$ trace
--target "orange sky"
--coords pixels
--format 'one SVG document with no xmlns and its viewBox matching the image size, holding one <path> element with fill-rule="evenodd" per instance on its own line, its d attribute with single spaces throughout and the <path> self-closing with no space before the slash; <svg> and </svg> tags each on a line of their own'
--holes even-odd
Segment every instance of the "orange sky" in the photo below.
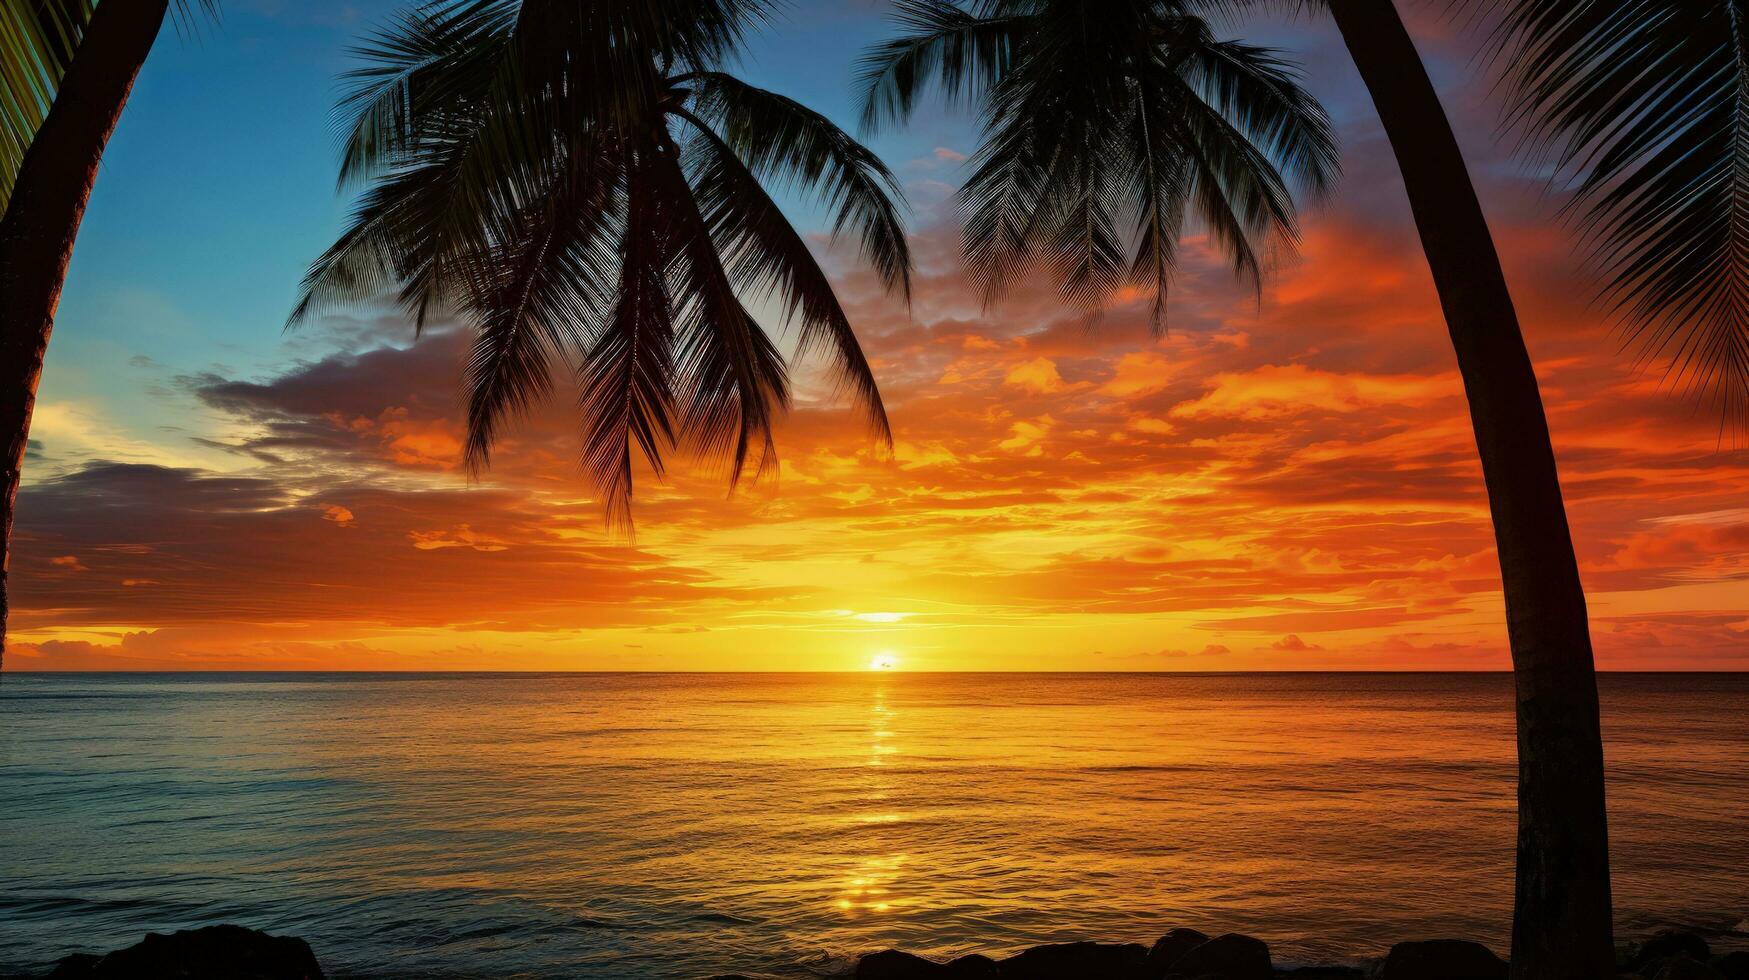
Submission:
<svg viewBox="0 0 1749 980">
<path fill-rule="evenodd" d="M 636 545 L 610 540 L 575 474 L 576 436 L 564 394 L 501 447 L 489 481 L 471 487 L 458 471 L 460 334 L 441 330 L 413 346 L 393 316 L 338 318 L 326 326 L 338 351 L 260 378 L 181 374 L 171 386 L 199 421 L 153 445 L 105 445 L 100 434 L 57 456 L 71 426 L 51 399 L 20 510 L 10 668 L 859 669 L 884 653 L 907 669 L 1502 668 L 1508 666 L 1492 537 L 1454 361 L 1387 152 L 1370 118 L 1344 128 L 1346 172 L 1340 195 L 1310 218 L 1302 254 L 1279 263 L 1259 301 L 1210 265 L 1193 262 L 1172 295 L 1169 337 L 1151 339 L 1140 303 L 1089 324 L 1041 291 L 982 311 L 959 275 L 955 234 L 924 207 L 916 241 L 921 266 L 914 307 L 905 311 L 847 261 L 838 280 L 887 396 L 898 447 L 883 458 L 829 391 L 807 385 L 780 436 L 781 473 L 725 501 L 717 472 L 679 473 L 669 486 L 641 485 Z M 1591 292 L 1547 203 L 1483 140 L 1472 156 L 1544 387 L 1602 667 L 1749 669 L 1749 456 L 1708 411 L 1680 400 L 1634 364 L 1586 302 Z M 934 181 L 924 160 L 906 178 Z"/>
</svg>

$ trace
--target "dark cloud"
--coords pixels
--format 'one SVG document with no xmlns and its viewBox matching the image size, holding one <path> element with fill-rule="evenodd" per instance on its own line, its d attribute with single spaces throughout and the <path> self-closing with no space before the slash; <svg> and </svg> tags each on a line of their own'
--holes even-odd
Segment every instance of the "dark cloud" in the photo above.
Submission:
<svg viewBox="0 0 1749 980">
<path fill-rule="evenodd" d="M 13 576 L 15 629 L 97 622 L 148 626 L 330 622 L 415 627 L 553 629 L 660 624 L 675 605 L 748 603 L 783 598 L 805 590 L 727 588 L 706 570 L 676 564 L 636 547 L 603 544 L 590 508 L 539 501 L 522 492 L 487 488 L 391 488 L 341 480 L 291 486 L 265 477 L 235 477 L 150 465 L 102 463 L 32 486 L 22 493 Z M 76 576 L 62 559 L 69 554 L 79 559 Z"/>
</svg>

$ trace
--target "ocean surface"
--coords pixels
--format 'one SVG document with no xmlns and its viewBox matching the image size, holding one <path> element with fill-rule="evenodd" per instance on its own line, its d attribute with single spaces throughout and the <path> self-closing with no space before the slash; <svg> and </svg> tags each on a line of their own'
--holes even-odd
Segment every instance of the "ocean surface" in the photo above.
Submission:
<svg viewBox="0 0 1749 980">
<path fill-rule="evenodd" d="M 929 953 L 991 952 L 1074 938 L 1150 941 L 1174 925 L 1250 933 L 1270 941 L 1279 962 L 1340 961 L 1380 952 L 1397 939 L 1460 935 L 1506 949 L 1515 820 L 1511 680 L 1504 675 L 913 675 L 898 673 L 777 675 L 573 674 L 545 675 L 12 675 L 0 677 L 0 973 L 41 971 L 65 953 L 130 945 L 144 933 L 229 921 L 307 938 L 331 975 L 691 977 L 734 971 L 783 977 L 834 976 L 862 952 L 894 945 Z M 1619 927 L 1624 936 L 1675 923 L 1709 929 L 1718 948 L 1749 947 L 1749 941 L 1749 675 L 1615 675 L 1602 677 Z"/>
</svg>

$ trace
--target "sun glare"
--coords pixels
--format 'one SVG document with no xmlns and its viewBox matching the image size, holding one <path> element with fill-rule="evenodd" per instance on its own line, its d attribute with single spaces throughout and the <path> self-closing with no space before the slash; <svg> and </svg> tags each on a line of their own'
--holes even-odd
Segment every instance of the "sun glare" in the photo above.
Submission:
<svg viewBox="0 0 1749 980">
<path fill-rule="evenodd" d="M 899 662 L 898 657 L 890 652 L 883 651 L 872 658 L 867 668 L 872 671 L 889 671 L 897 669 Z"/>
</svg>

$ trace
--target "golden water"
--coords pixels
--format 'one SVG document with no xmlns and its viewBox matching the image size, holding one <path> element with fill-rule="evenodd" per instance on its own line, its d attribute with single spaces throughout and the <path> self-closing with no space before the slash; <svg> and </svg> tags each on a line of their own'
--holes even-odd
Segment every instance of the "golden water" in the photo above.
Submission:
<svg viewBox="0 0 1749 980">
<path fill-rule="evenodd" d="M 1395 940 L 1456 934 L 1505 948 L 1514 832 L 1511 679 L 1497 675 L 864 675 L 6 675 L 0 694 L 0 971 L 37 969 L 66 952 L 128 944 L 146 932 L 228 920 L 308 938 L 331 973 L 687 977 L 734 971 L 803 977 L 840 971 L 857 952 L 895 945 L 926 952 L 1003 951 L 1063 938 L 1147 941 L 1175 925 L 1248 932 L 1269 940 L 1280 962 L 1330 961 L 1373 954 Z M 1604 678 L 1618 909 L 1625 933 L 1679 921 L 1730 932 L 1748 913 L 1749 677 L 1612 675 Z"/>
</svg>

